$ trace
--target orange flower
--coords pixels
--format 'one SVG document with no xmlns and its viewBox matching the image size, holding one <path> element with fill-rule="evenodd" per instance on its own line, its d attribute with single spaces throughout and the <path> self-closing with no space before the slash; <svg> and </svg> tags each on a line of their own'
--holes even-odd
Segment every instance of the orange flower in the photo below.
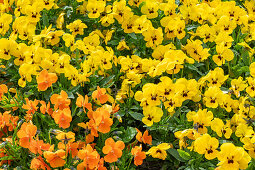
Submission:
<svg viewBox="0 0 255 170">
<path fill-rule="evenodd" d="M 112 114 L 113 114 L 119 111 L 120 108 L 118 103 L 116 106 L 116 103 L 113 103 L 112 106 L 113 110 L 112 108 Z"/>
<path fill-rule="evenodd" d="M 65 108 L 69 108 L 69 106 L 71 101 L 72 100 L 68 99 L 68 96 L 66 92 L 62 90 L 61 91 L 60 95 L 56 94 L 53 94 L 50 99 L 52 104 L 56 105 L 54 107 L 55 110 L 59 109 L 62 110 Z"/>
<path fill-rule="evenodd" d="M 136 139 L 140 142 L 142 142 L 146 144 L 146 143 L 150 145 L 152 144 L 152 139 L 151 135 L 148 135 L 148 130 L 145 131 L 143 135 L 142 134 L 136 127 L 137 132 L 138 132 L 136 136 Z"/>
<path fill-rule="evenodd" d="M 92 97 L 93 99 L 97 99 L 102 104 L 106 103 L 108 100 L 108 95 L 106 93 L 106 89 L 105 88 L 101 88 L 98 86 L 97 85 L 97 90 L 92 93 Z"/>
<path fill-rule="evenodd" d="M 86 112 L 85 109 L 86 107 L 89 111 L 92 110 L 92 104 L 90 103 L 88 103 L 88 97 L 89 96 L 85 95 L 85 100 L 84 97 L 82 95 L 78 94 L 78 97 L 76 101 L 76 105 L 79 107 L 83 107 L 84 111 L 85 112 Z"/>
<path fill-rule="evenodd" d="M 137 166 L 142 164 L 144 159 L 146 158 L 146 154 L 143 150 L 142 152 L 142 147 L 140 146 L 135 146 L 133 149 L 132 147 L 131 154 L 134 155 L 134 164 Z"/>
<path fill-rule="evenodd" d="M 85 138 L 86 144 L 91 143 L 94 141 L 94 136 L 92 134 L 88 134 L 88 136 L 87 134 Z"/>
<path fill-rule="evenodd" d="M 39 74 L 37 78 L 38 89 L 42 91 L 48 90 L 47 89 L 47 88 L 52 86 L 52 84 L 56 82 L 58 78 L 56 74 L 57 73 L 48 73 L 48 71 L 44 69 L 45 70 L 42 70 Z"/>
<path fill-rule="evenodd" d="M 32 140 L 30 143 L 29 149 L 32 153 L 37 154 L 37 153 L 41 155 L 43 154 L 42 150 L 46 150 L 45 151 L 49 150 L 50 146 L 50 144 L 43 143 L 45 142 L 42 140 Z"/>
<path fill-rule="evenodd" d="M 73 143 L 63 144 L 65 143 L 59 142 L 58 144 L 58 148 L 61 149 L 67 150 L 66 151 L 66 156 L 69 152 L 69 154 L 72 154 L 72 157 L 73 159 L 76 155 L 77 157 L 79 144 L 75 142 Z"/>
<path fill-rule="evenodd" d="M 17 122 L 19 118 L 18 116 L 12 116 L 10 113 L 10 111 L 5 111 L 7 112 L 2 113 L 4 114 L 0 113 L 0 128 L 2 129 L 6 128 L 6 131 L 8 126 L 8 131 L 13 131 L 13 129 L 17 126 Z"/>
<path fill-rule="evenodd" d="M 69 108 L 65 108 L 62 110 L 58 110 L 53 112 L 53 116 L 54 120 L 56 123 L 57 125 L 58 123 L 59 127 L 61 127 L 65 129 L 69 127 L 70 125 L 70 123 L 72 120 L 71 110 Z"/>
<path fill-rule="evenodd" d="M 1 84 L 0 87 L 0 102 L 2 99 L 2 95 L 3 97 L 4 93 L 7 93 L 8 91 L 8 89 L 6 85 L 5 84 Z"/>
<path fill-rule="evenodd" d="M 105 161 L 111 163 L 116 162 L 122 155 L 122 151 L 125 147 L 125 145 L 123 141 L 117 141 L 116 144 L 112 138 L 108 138 L 105 142 L 105 145 L 102 150 L 104 154 L 107 154 L 104 158 Z"/>
<path fill-rule="evenodd" d="M 25 148 L 29 148 L 30 144 L 30 143 L 35 135 L 37 131 L 37 127 L 34 125 L 30 123 L 26 123 L 26 122 L 22 124 L 21 128 L 17 133 L 18 138 L 20 138 L 20 146 L 24 147 Z"/>
<path fill-rule="evenodd" d="M 98 108 L 93 114 L 93 119 L 94 119 L 96 124 L 98 127 L 98 131 L 104 133 L 108 133 L 110 130 L 110 128 L 113 123 L 113 121 L 110 117 L 110 113 L 106 110 L 102 108 Z"/>
<path fill-rule="evenodd" d="M 92 148 L 90 144 L 87 144 L 85 148 L 81 150 L 79 150 L 78 155 L 78 156 L 82 161 L 83 159 L 83 162 L 77 166 L 77 170 L 81 170 L 89 168 L 90 169 L 96 168 L 96 166 L 97 166 L 99 162 L 100 156 L 96 150 Z"/>
<path fill-rule="evenodd" d="M 97 167 L 98 169 L 99 170 L 107 170 L 106 166 L 105 168 L 104 165 L 104 158 L 101 158 Z"/>
<path fill-rule="evenodd" d="M 59 150 L 55 152 L 47 151 L 45 151 L 44 154 L 43 154 L 46 159 L 46 160 L 50 165 L 53 169 L 54 168 L 65 166 L 63 165 L 67 162 L 63 159 L 65 159 L 65 151 L 63 150 Z"/>
<path fill-rule="evenodd" d="M 113 121 L 110 117 L 110 113 L 106 110 L 102 108 L 98 108 L 96 111 L 92 112 L 92 116 L 89 122 L 89 125 L 91 129 L 91 134 L 97 137 L 97 131 L 101 132 L 102 133 L 108 133 L 110 130 L 113 123 Z"/>
<path fill-rule="evenodd" d="M 51 117 L 53 113 L 52 107 L 51 109 L 50 107 L 50 103 L 48 102 L 47 106 L 45 101 L 40 101 L 41 106 L 40 109 L 41 113 L 45 114 L 47 112 Z"/>
<path fill-rule="evenodd" d="M 35 112 L 36 110 L 37 112 L 38 107 L 37 106 L 39 102 L 39 100 L 34 99 L 36 100 L 32 101 L 27 98 L 25 98 L 26 102 L 26 106 L 24 103 L 22 107 L 22 108 L 28 111 L 25 112 L 28 114 L 32 114 L 30 113 L 34 114 Z"/>
<path fill-rule="evenodd" d="M 30 169 L 35 170 L 42 170 L 40 169 L 45 170 L 45 168 L 48 170 L 52 169 L 44 162 L 42 157 L 40 156 L 39 156 L 35 158 L 31 161 L 30 168 Z"/>
</svg>

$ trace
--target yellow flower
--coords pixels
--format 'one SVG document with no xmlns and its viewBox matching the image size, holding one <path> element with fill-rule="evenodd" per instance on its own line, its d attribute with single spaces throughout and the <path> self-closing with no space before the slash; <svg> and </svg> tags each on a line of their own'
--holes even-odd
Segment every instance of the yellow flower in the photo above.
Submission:
<svg viewBox="0 0 255 170">
<path fill-rule="evenodd" d="M 117 50 L 121 51 L 125 49 L 130 50 L 129 45 L 128 47 L 125 41 L 126 40 L 121 40 L 123 41 L 120 41 L 117 47 Z"/>
<path fill-rule="evenodd" d="M 214 118 L 214 119 L 211 123 L 211 129 L 216 132 L 219 137 L 222 137 L 222 133 L 224 135 L 226 139 L 229 139 L 232 133 L 232 130 L 230 129 L 230 125 L 229 123 L 231 122 L 228 123 L 229 125 L 226 124 L 225 126 L 222 120 L 218 118 Z"/>
<path fill-rule="evenodd" d="M 187 120 L 189 121 L 193 121 L 194 126 L 196 126 L 196 127 L 198 131 L 198 132 L 202 134 L 207 133 L 207 129 L 206 126 L 210 126 L 211 125 L 211 121 L 213 118 L 213 113 L 211 111 L 207 111 L 207 109 L 202 109 L 204 110 L 199 109 L 197 112 L 193 112 L 193 111 L 188 112 L 186 116 L 187 116 Z"/>
<path fill-rule="evenodd" d="M 145 5 L 142 6 L 141 11 L 143 14 L 147 15 L 147 18 L 150 19 L 156 18 L 158 16 L 158 12 L 159 6 L 155 1 L 149 1 L 147 0 L 145 4 Z"/>
<path fill-rule="evenodd" d="M 217 149 L 219 145 L 219 141 L 216 138 L 212 137 L 208 134 L 204 134 L 204 135 L 200 137 L 195 140 L 194 145 L 195 151 L 199 153 L 200 154 L 205 154 L 205 158 L 209 160 L 216 158 L 218 153 Z"/>
<path fill-rule="evenodd" d="M 255 78 L 255 62 L 251 63 L 250 68 L 249 66 L 250 74 L 251 76 Z"/>
<path fill-rule="evenodd" d="M 142 33 L 150 28 L 148 27 L 151 27 L 151 23 L 150 20 L 147 19 L 146 15 L 143 15 L 141 16 L 134 21 L 133 31 L 136 33 Z"/>
<path fill-rule="evenodd" d="M 242 77 L 237 78 L 239 79 L 233 79 L 231 82 L 231 87 L 229 89 L 233 91 L 233 93 L 237 96 L 235 97 L 240 97 L 240 91 L 242 91 L 249 85 L 247 85 L 245 80 L 244 82 Z"/>
<path fill-rule="evenodd" d="M 206 78 L 209 82 L 208 86 L 211 87 L 209 86 L 214 86 L 221 87 L 222 84 L 228 79 L 229 75 L 226 75 L 225 77 L 223 69 L 219 67 L 217 67 L 213 70 L 209 70 L 211 71 L 206 75 Z"/>
<path fill-rule="evenodd" d="M 78 34 L 83 35 L 84 33 L 83 29 L 88 27 L 87 26 L 87 25 L 83 23 L 82 22 L 82 21 L 78 19 L 76 20 L 65 27 L 71 31 L 73 36 L 76 36 Z"/>
<path fill-rule="evenodd" d="M 209 51 L 209 49 L 207 48 L 204 49 L 202 45 L 202 42 L 199 40 L 191 41 L 193 40 L 188 40 L 188 42 L 186 46 L 183 48 L 186 50 L 190 57 L 191 57 L 197 61 L 200 62 L 206 59 L 210 56 Z"/>
<path fill-rule="evenodd" d="M 60 13 L 56 21 L 56 26 L 58 29 L 62 29 L 64 22 L 64 17 L 65 13 L 61 12 L 63 13 Z"/>
<path fill-rule="evenodd" d="M 15 41 L 13 44 L 13 41 L 3 38 L 1 38 L 0 41 L 1 46 L 0 47 L 0 59 L 8 60 L 12 57 L 10 56 L 14 54 L 16 49 L 15 46 Z"/>
<path fill-rule="evenodd" d="M 163 143 L 161 144 L 157 145 L 159 146 L 154 146 L 148 150 L 149 151 L 145 154 L 148 154 L 152 156 L 154 158 L 158 158 L 164 160 L 166 159 L 167 155 L 166 149 L 167 150 L 171 148 L 171 147 L 172 146 L 167 143 Z"/>
<path fill-rule="evenodd" d="M 107 43 L 110 39 L 111 41 L 112 35 L 115 31 L 116 30 L 107 30 L 107 32 L 105 38 L 105 43 L 107 46 Z"/>
<path fill-rule="evenodd" d="M 152 126 L 154 122 L 158 122 L 160 121 L 162 116 L 163 116 L 163 112 L 161 108 L 157 107 L 153 107 L 149 106 L 147 108 L 146 106 L 143 110 L 144 117 L 142 118 L 142 122 L 148 126 Z"/>
<path fill-rule="evenodd" d="M 217 108 L 220 103 L 221 103 L 222 99 L 221 97 L 223 93 L 222 92 L 218 87 L 214 86 L 210 87 L 209 86 L 208 90 L 206 90 L 204 94 L 204 98 L 203 98 L 207 107 L 216 108 Z"/>
<path fill-rule="evenodd" d="M 3 13 L 0 17 L 0 27 L 1 25 L 0 30 L 0 34 L 4 36 L 9 29 L 9 26 L 12 22 L 12 15 L 5 13 Z"/>
<path fill-rule="evenodd" d="M 74 41 L 75 41 L 74 38 L 74 36 L 70 34 L 66 33 L 65 33 L 62 38 L 63 38 L 63 39 L 65 42 L 65 46 L 67 47 L 71 47 L 71 51 L 74 51 L 76 49 Z"/>
<path fill-rule="evenodd" d="M 101 1 L 99 1 L 89 0 L 87 6 L 86 6 L 88 13 L 89 11 L 88 17 L 91 18 L 98 18 L 103 11 L 104 13 L 106 2 L 104 1 L 99 0 Z"/>
<path fill-rule="evenodd" d="M 233 60 L 234 56 L 234 54 L 230 49 L 226 48 L 225 48 L 223 43 L 220 44 L 216 46 L 217 55 L 213 55 L 213 61 L 219 66 L 223 65 L 224 63 L 225 65 L 225 60 L 229 61 Z"/>
<path fill-rule="evenodd" d="M 253 128 L 252 127 L 247 125 L 248 124 L 239 124 L 236 129 L 235 134 L 236 136 L 241 138 L 240 140 L 242 140 L 242 138 L 246 137 L 252 137 L 254 134 Z"/>
<path fill-rule="evenodd" d="M 133 12 L 132 12 L 130 7 L 126 6 L 126 0 L 122 0 L 118 1 L 114 1 L 112 8 L 113 7 L 112 11 L 114 12 L 112 12 L 115 19 L 121 24 L 122 24 L 125 19 L 129 19 L 128 18 L 133 16 Z"/>
<path fill-rule="evenodd" d="M 148 47 L 155 48 L 156 46 L 161 44 L 163 40 L 163 35 L 162 28 L 160 27 L 157 29 L 148 29 L 147 31 L 143 32 L 144 40 L 147 41 L 146 46 Z"/>
<path fill-rule="evenodd" d="M 220 162 L 218 163 L 219 167 L 218 168 L 219 170 L 232 169 L 232 170 L 245 169 L 248 167 L 248 163 L 250 162 L 251 158 L 245 150 L 241 147 L 236 147 L 234 144 L 230 143 L 223 143 L 220 148 L 221 150 L 218 155 L 218 159 Z"/>
<path fill-rule="evenodd" d="M 248 150 L 249 155 L 253 158 L 255 158 L 255 144 L 253 140 L 251 139 L 253 138 L 245 137 L 245 139 L 244 137 L 242 141 L 244 144 L 243 148 L 247 150 Z"/>
</svg>

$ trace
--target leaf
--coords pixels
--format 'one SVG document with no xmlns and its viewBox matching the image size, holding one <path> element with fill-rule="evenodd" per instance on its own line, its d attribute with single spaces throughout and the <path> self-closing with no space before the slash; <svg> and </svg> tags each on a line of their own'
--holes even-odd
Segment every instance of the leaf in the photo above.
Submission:
<svg viewBox="0 0 255 170">
<path fill-rule="evenodd" d="M 170 149 L 167 150 L 173 157 L 182 162 L 185 162 L 185 160 L 180 156 L 178 151 L 175 149 L 170 148 Z"/>
<path fill-rule="evenodd" d="M 198 27 L 198 25 L 190 25 L 186 27 L 187 31 L 189 31 Z"/>
<path fill-rule="evenodd" d="M 133 139 L 137 132 L 135 128 L 133 127 L 127 127 L 127 129 L 126 129 L 124 134 L 123 134 L 121 138 L 122 138 L 123 142 L 125 143 L 129 142 Z"/>
<path fill-rule="evenodd" d="M 188 68 L 197 72 L 198 74 L 203 75 L 203 73 L 199 71 L 197 67 L 193 65 L 190 64 L 186 66 L 188 67 Z"/>
<path fill-rule="evenodd" d="M 47 27 L 49 26 L 49 20 L 48 16 L 44 11 L 42 16 L 43 24 L 43 25 Z"/>
<path fill-rule="evenodd" d="M 143 116 L 144 118 L 143 114 L 136 112 L 132 112 L 132 111 L 128 113 L 136 120 L 142 121 Z"/>
<path fill-rule="evenodd" d="M 104 79 L 100 82 L 100 87 L 104 87 L 107 85 L 105 84 L 111 83 L 111 80 L 113 82 L 114 77 L 115 79 L 115 75 L 112 75 Z"/>
<path fill-rule="evenodd" d="M 67 92 L 68 96 L 68 98 L 73 99 L 74 99 L 74 96 L 72 92 Z"/>
<path fill-rule="evenodd" d="M 177 149 L 178 152 L 180 156 L 181 157 L 185 160 L 190 160 L 191 158 L 190 154 L 184 151 L 185 150 Z"/>
<path fill-rule="evenodd" d="M 107 43 L 109 45 L 118 45 L 119 43 L 119 41 L 117 40 L 112 40 Z"/>
<path fill-rule="evenodd" d="M 137 37 L 135 33 L 131 33 L 127 35 L 131 36 L 130 37 L 136 40 L 137 40 Z"/>
</svg>

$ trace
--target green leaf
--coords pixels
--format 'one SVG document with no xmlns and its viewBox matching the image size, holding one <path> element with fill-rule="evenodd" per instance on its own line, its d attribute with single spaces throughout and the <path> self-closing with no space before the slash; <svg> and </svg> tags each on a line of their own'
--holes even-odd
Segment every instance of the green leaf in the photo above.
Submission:
<svg viewBox="0 0 255 170">
<path fill-rule="evenodd" d="M 190 160 L 191 158 L 190 154 L 184 151 L 185 150 L 177 149 L 178 152 L 180 156 L 181 157 L 185 160 Z"/>
<path fill-rule="evenodd" d="M 190 25 L 186 27 L 187 31 L 189 31 L 198 27 L 200 25 Z"/>
<path fill-rule="evenodd" d="M 74 99 L 74 96 L 72 92 L 67 92 L 68 96 L 68 98 Z"/>
<path fill-rule="evenodd" d="M 113 82 L 114 77 L 115 79 L 115 75 L 112 75 L 104 79 L 99 83 L 100 85 L 100 87 L 105 87 L 109 82 L 111 85 L 111 80 Z"/>
<path fill-rule="evenodd" d="M 135 33 L 131 33 L 127 35 L 131 36 L 130 37 L 136 40 L 137 40 L 137 37 Z"/>
<path fill-rule="evenodd" d="M 43 25 L 47 27 L 49 26 L 49 20 L 48 16 L 44 10 L 42 17 Z"/>
<path fill-rule="evenodd" d="M 193 65 L 189 64 L 188 66 L 187 64 L 187 68 L 190 68 L 188 69 L 193 70 L 197 72 L 198 74 L 203 75 L 203 73 L 199 71 L 197 67 Z"/>
<path fill-rule="evenodd" d="M 109 45 L 118 45 L 119 43 L 119 41 L 117 40 L 112 40 L 107 43 Z"/>
<path fill-rule="evenodd" d="M 142 121 L 143 116 L 144 117 L 141 113 L 135 112 L 130 111 L 129 114 L 136 120 Z"/>
<path fill-rule="evenodd" d="M 121 137 L 124 143 L 128 143 L 129 142 L 133 139 L 137 132 L 135 128 L 133 127 L 127 127 L 127 130 L 126 128 L 125 132 Z"/>
<path fill-rule="evenodd" d="M 175 149 L 170 148 L 170 149 L 167 150 L 173 157 L 182 162 L 185 162 L 185 160 L 180 156 L 178 151 Z"/>
</svg>

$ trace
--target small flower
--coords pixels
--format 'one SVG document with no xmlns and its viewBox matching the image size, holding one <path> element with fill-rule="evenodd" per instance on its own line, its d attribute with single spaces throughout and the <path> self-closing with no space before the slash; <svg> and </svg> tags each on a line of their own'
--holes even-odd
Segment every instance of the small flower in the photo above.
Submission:
<svg viewBox="0 0 255 170">
<path fill-rule="evenodd" d="M 48 71 L 46 70 L 44 70 L 40 72 L 37 78 L 38 89 L 42 91 L 48 90 L 46 89 L 50 87 L 51 87 L 53 83 L 55 83 L 56 82 L 58 78 L 56 74 L 57 73 L 48 73 Z"/>
<path fill-rule="evenodd" d="M 164 143 L 160 144 L 158 146 L 154 146 L 148 150 L 149 151 L 145 154 L 148 154 L 152 156 L 154 158 L 158 158 L 164 160 L 166 159 L 167 155 L 166 150 L 170 149 L 172 147 L 167 143 Z"/>
<path fill-rule="evenodd" d="M 106 162 L 112 163 L 117 161 L 122 155 L 122 151 L 125 147 L 125 146 L 124 142 L 120 141 L 114 142 L 115 141 L 111 138 L 109 138 L 105 141 L 105 145 L 102 150 L 104 154 L 107 154 L 104 158 Z"/>
</svg>

